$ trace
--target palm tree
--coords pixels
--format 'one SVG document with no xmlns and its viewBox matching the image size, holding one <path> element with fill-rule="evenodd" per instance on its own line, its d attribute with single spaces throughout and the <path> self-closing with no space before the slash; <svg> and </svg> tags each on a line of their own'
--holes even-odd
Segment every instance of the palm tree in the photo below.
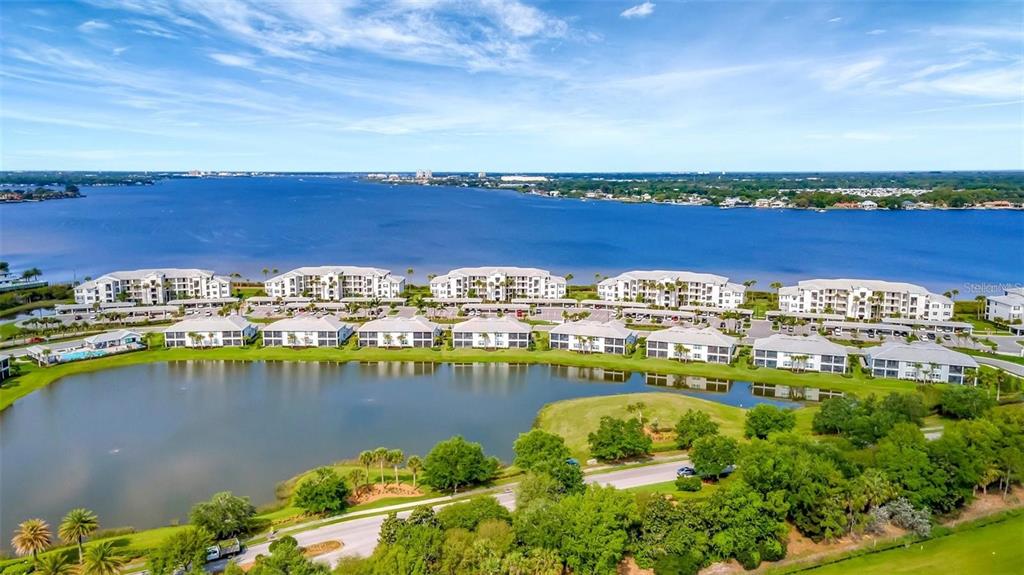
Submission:
<svg viewBox="0 0 1024 575">
<path fill-rule="evenodd" d="M 39 558 L 36 562 L 33 573 L 39 575 L 69 575 L 72 571 L 72 566 L 68 559 L 66 554 L 57 552 Z"/>
<path fill-rule="evenodd" d="M 404 461 L 405 457 L 403 451 L 399 449 L 392 449 L 387 452 L 387 462 L 392 465 L 394 470 L 396 486 L 399 482 L 398 469 Z"/>
<path fill-rule="evenodd" d="M 360 453 L 358 459 L 360 464 L 364 465 L 366 470 L 366 475 L 369 479 L 370 466 L 374 463 L 375 459 L 374 451 L 366 450 Z"/>
<path fill-rule="evenodd" d="M 382 484 L 386 485 L 386 482 L 384 474 L 384 464 L 387 463 L 388 449 L 384 447 L 379 447 L 373 450 L 374 460 L 380 467 L 381 481 Z"/>
<path fill-rule="evenodd" d="M 414 455 L 409 457 L 406 463 L 406 467 L 409 469 L 413 476 L 413 488 L 415 489 L 417 485 L 417 477 L 419 472 L 423 467 L 423 460 L 418 456 Z"/>
<path fill-rule="evenodd" d="M 414 274 L 414 270 L 412 267 L 408 267 L 410 268 L 407 268 L 406 272 L 408 276 L 412 276 Z"/>
<path fill-rule="evenodd" d="M 70 510 L 63 519 L 58 529 L 58 533 L 61 539 L 68 543 L 76 543 L 78 548 L 79 563 L 81 564 L 83 560 L 83 539 L 89 536 L 99 528 L 99 524 L 98 519 L 95 513 L 85 508 L 78 508 Z"/>
<path fill-rule="evenodd" d="M 779 291 L 782 287 L 782 283 L 777 281 L 770 283 L 770 287 L 774 290 L 775 290 L 775 300 L 777 304 L 779 301 Z"/>
<path fill-rule="evenodd" d="M 50 547 L 52 540 L 52 535 L 49 525 L 42 519 L 35 518 L 24 521 L 19 525 L 11 542 L 14 551 L 19 555 L 24 555 L 31 554 L 35 561 L 38 557 L 38 553 Z"/>
<path fill-rule="evenodd" d="M 22 276 L 25 280 L 30 280 L 41 275 L 42 275 L 42 271 L 38 268 L 34 267 L 23 271 Z"/>
<path fill-rule="evenodd" d="M 122 568 L 127 564 L 128 558 L 118 554 L 113 541 L 102 541 L 91 546 L 86 552 L 84 557 L 84 561 L 79 571 L 79 575 L 119 575 Z"/>
<path fill-rule="evenodd" d="M 636 411 L 638 415 L 638 419 L 643 427 L 643 411 L 646 407 L 646 404 L 643 402 L 635 402 L 627 405 L 627 411 Z"/>
</svg>

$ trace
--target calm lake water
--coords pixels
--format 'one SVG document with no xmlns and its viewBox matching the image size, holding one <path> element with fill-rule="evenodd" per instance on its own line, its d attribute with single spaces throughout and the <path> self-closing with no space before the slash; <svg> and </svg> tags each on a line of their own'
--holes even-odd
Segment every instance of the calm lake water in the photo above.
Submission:
<svg viewBox="0 0 1024 575">
<path fill-rule="evenodd" d="M 297 266 L 335 263 L 381 266 L 402 274 L 411 266 L 416 279 L 465 265 L 533 265 L 575 275 L 577 283 L 593 281 L 593 273 L 612 274 L 631 269 L 687 269 L 719 273 L 740 281 L 755 278 L 763 289 L 771 282 L 817 277 L 865 277 L 912 281 L 939 291 L 958 288 L 965 298 L 978 290 L 975 283 L 1020 283 L 1024 260 L 1024 211 L 852 211 L 828 212 L 710 208 L 551 199 L 512 192 L 439 187 L 393 186 L 360 182 L 350 177 L 267 177 L 161 181 L 153 186 L 86 189 L 87 198 L 0 206 L 0 256 L 15 269 L 37 266 L 51 279 L 83 278 L 118 269 L 165 266 L 201 267 L 258 278 L 262 268 L 290 269 Z M 986 293 L 997 293 L 997 286 L 981 286 Z"/>
<path fill-rule="evenodd" d="M 222 489 L 250 496 L 256 504 L 273 501 L 275 484 L 308 468 L 357 455 L 360 450 L 381 446 L 402 448 L 407 454 L 424 454 L 438 441 L 459 433 L 484 445 L 488 453 L 510 461 L 515 436 L 529 429 L 542 405 L 559 399 L 643 391 L 670 390 L 745 408 L 764 401 L 787 406 L 788 388 L 695 378 L 657 376 L 649 386 L 644 375 L 585 368 L 480 364 L 242 362 L 192 361 L 140 365 L 70 376 L 24 398 L 0 414 L 0 516 L 4 546 L 13 524 L 38 515 L 54 524 L 66 510 L 83 505 L 96 511 L 105 527 L 132 525 L 139 528 L 163 525 L 176 518 L 184 519 L 191 505 Z"/>
</svg>

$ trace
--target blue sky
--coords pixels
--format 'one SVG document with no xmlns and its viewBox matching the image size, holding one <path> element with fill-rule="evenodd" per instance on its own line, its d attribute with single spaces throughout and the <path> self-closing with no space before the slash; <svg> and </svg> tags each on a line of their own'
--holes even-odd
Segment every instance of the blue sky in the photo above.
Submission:
<svg viewBox="0 0 1024 575">
<path fill-rule="evenodd" d="M 93 0 L 82 3 L 4 1 L 1 8 L 2 169 L 412 170 L 579 171 L 1022 169 L 1024 162 L 1024 15 L 1020 2 L 641 2 L 540 2 L 489 0 L 296 1 L 224 0 Z"/>
</svg>

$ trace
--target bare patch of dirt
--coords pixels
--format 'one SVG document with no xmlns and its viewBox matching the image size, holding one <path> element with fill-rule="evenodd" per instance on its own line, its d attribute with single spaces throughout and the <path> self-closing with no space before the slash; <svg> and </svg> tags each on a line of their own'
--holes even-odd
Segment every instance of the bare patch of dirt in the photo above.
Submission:
<svg viewBox="0 0 1024 575">
<path fill-rule="evenodd" d="M 406 497 L 418 497 L 423 495 L 423 491 L 408 484 L 396 484 L 390 483 L 385 485 L 377 483 L 376 484 L 360 486 L 348 500 L 351 505 L 357 505 L 369 503 L 385 498 Z"/>
<path fill-rule="evenodd" d="M 327 541 L 319 542 L 302 548 L 302 552 L 305 557 L 311 558 L 341 549 L 342 543 L 336 540 L 329 540 Z"/>
<path fill-rule="evenodd" d="M 630 556 L 625 558 L 617 567 L 616 572 L 617 575 L 654 575 L 654 571 L 651 569 L 645 569 L 638 566 L 634 558 Z"/>
<path fill-rule="evenodd" d="M 952 526 L 1006 510 L 1024 506 L 1024 487 L 1016 486 L 1004 497 L 998 489 L 990 489 L 988 494 L 978 493 L 974 501 L 963 510 L 956 518 L 949 520 L 946 524 Z"/>
</svg>

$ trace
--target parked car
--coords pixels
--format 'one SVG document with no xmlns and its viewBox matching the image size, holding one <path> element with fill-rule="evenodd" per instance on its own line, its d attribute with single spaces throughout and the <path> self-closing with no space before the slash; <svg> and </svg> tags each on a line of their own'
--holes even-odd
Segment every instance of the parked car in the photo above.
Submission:
<svg viewBox="0 0 1024 575">
<path fill-rule="evenodd" d="M 689 477 L 696 476 L 696 470 L 691 466 L 684 466 L 677 469 L 677 477 Z"/>
</svg>

